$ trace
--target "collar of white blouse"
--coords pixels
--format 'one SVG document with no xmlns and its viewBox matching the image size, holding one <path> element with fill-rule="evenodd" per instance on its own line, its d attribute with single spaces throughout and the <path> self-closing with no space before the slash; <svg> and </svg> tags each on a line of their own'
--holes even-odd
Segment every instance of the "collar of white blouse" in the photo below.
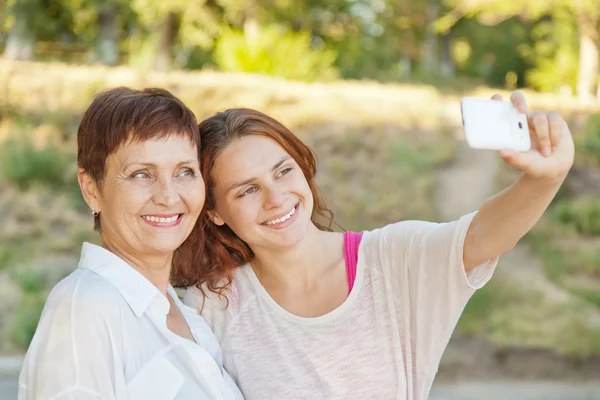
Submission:
<svg viewBox="0 0 600 400">
<path fill-rule="evenodd" d="M 118 290 L 137 316 L 139 317 L 154 303 L 159 313 L 167 315 L 170 307 L 169 302 L 151 282 L 139 272 L 118 256 L 104 248 L 90 243 L 84 242 L 80 260 L 78 267 L 90 270 L 106 279 L 110 283 Z M 169 293 L 172 297 L 175 293 L 174 289 L 169 284 Z"/>
</svg>

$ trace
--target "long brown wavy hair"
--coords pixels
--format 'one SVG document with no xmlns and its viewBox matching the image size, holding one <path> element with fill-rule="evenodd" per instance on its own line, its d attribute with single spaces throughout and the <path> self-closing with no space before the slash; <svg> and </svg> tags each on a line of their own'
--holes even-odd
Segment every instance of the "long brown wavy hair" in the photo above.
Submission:
<svg viewBox="0 0 600 400">
<path fill-rule="evenodd" d="M 221 296 L 231 284 L 233 270 L 251 261 L 254 255 L 250 247 L 226 225 L 218 226 L 209 218 L 208 211 L 215 208 L 213 169 L 217 158 L 226 147 L 237 139 L 250 135 L 260 135 L 268 137 L 275 141 L 296 161 L 306 178 L 314 199 L 314 204 L 311 220 L 319 230 L 332 231 L 331 226 L 334 222 L 333 214 L 326 206 L 316 183 L 316 157 L 313 151 L 288 129 L 272 117 L 251 109 L 237 108 L 221 112 L 201 122 L 199 126 L 201 141 L 201 169 L 206 185 L 206 201 L 200 216 L 190 236 L 180 248 L 180 253 L 191 255 L 192 263 L 179 263 L 173 271 L 172 280 L 173 286 L 184 287 L 195 285 L 204 293 L 203 286 Z"/>
</svg>

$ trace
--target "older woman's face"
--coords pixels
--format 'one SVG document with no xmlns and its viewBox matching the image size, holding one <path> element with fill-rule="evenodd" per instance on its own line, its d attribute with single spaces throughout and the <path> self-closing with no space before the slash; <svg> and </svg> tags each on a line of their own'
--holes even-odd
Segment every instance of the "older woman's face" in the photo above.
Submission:
<svg viewBox="0 0 600 400">
<path fill-rule="evenodd" d="M 175 251 L 189 235 L 203 206 L 205 198 L 204 182 L 200 174 L 197 148 L 195 144 L 182 135 L 171 135 L 165 138 L 124 144 L 108 157 L 105 170 L 105 177 L 98 196 L 98 209 L 101 213 L 102 240 L 106 245 L 134 253 L 138 256 L 167 253 Z"/>
</svg>

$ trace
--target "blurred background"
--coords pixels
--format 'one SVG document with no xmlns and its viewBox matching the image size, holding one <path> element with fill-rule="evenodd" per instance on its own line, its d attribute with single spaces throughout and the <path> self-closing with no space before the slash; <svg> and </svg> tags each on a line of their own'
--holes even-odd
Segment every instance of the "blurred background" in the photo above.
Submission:
<svg viewBox="0 0 600 400">
<path fill-rule="evenodd" d="M 482 201 L 518 177 L 492 152 L 469 150 L 462 139 L 459 99 L 465 95 L 487 97 L 498 91 L 506 97 L 516 88 L 525 91 L 531 109 L 559 111 L 568 121 L 577 143 L 576 165 L 545 217 L 510 254 L 504 256 L 494 279 L 474 296 L 464 313 L 442 363 L 431 399 L 600 399 L 600 89 L 599 84 L 600 4 L 598 0 L 509 1 L 483 0 L 0 0 L 0 315 L 0 399 L 16 399 L 16 376 L 50 288 L 75 268 L 82 241 L 99 242 L 76 181 L 75 138 L 81 115 L 98 91 L 119 85 L 135 87 L 160 86 L 178 95 L 201 119 L 226 108 L 241 106 L 259 109 L 280 119 L 316 150 L 320 162 L 319 183 L 340 224 L 344 229 L 365 230 L 405 219 L 451 220 L 477 208 Z"/>
</svg>

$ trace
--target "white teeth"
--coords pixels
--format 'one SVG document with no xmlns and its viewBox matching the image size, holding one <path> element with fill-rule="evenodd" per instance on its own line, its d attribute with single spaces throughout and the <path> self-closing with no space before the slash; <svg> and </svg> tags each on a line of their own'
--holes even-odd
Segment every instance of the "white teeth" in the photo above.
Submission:
<svg viewBox="0 0 600 400">
<path fill-rule="evenodd" d="M 176 216 L 170 217 L 169 218 L 150 216 L 143 216 L 141 217 L 150 222 L 167 223 L 172 223 L 176 221 L 179 217 L 177 214 Z"/>
<path fill-rule="evenodd" d="M 295 206 L 288 214 L 280 218 L 274 220 L 268 221 L 264 224 L 268 225 L 272 225 L 277 224 L 284 222 L 290 218 L 295 212 Z"/>
</svg>

